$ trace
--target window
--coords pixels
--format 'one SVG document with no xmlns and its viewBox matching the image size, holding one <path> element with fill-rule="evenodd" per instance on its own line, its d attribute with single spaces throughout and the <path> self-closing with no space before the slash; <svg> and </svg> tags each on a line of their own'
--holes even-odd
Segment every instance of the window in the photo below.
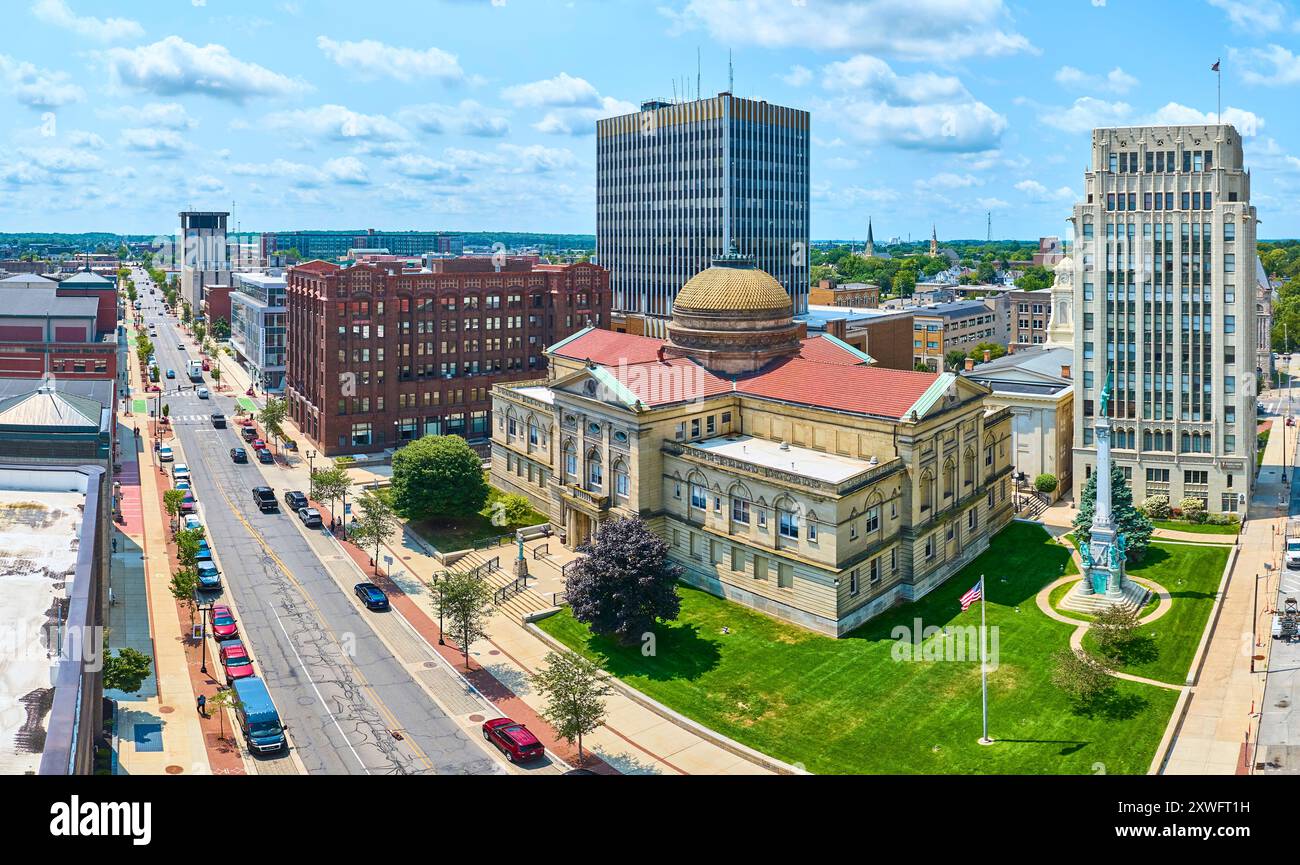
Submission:
<svg viewBox="0 0 1300 865">
<path fill-rule="evenodd" d="M 880 559 L 877 558 L 870 560 L 868 568 L 869 578 L 869 583 L 873 585 L 878 584 L 881 578 Z"/>
<path fill-rule="evenodd" d="M 811 542 L 817 542 L 818 532 L 817 525 L 813 522 L 809 521 L 807 525 L 807 540 Z"/>
<path fill-rule="evenodd" d="M 926 559 L 930 559 L 934 557 L 935 550 L 934 543 L 934 536 L 932 535 L 925 539 L 924 550 L 924 555 Z"/>
<path fill-rule="evenodd" d="M 880 508 L 877 506 L 866 510 L 864 530 L 866 534 L 870 534 L 879 530 L 880 526 Z"/>
<path fill-rule="evenodd" d="M 780 536 L 795 539 L 799 537 L 798 515 L 793 511 L 781 509 L 778 512 L 778 532 Z"/>
<path fill-rule="evenodd" d="M 619 461 L 615 466 L 614 470 L 615 484 L 615 492 L 617 496 L 624 498 L 628 497 L 630 488 L 628 471 L 625 463 Z"/>
<path fill-rule="evenodd" d="M 707 508 L 707 493 L 706 488 L 698 484 L 692 483 L 690 486 L 690 504 L 692 508 L 703 510 Z"/>
<path fill-rule="evenodd" d="M 849 594 L 852 596 L 856 596 L 859 592 L 858 570 L 855 569 L 851 571 L 849 581 Z"/>
<path fill-rule="evenodd" d="M 967 513 L 967 527 L 969 531 L 973 531 L 977 528 L 978 522 L 978 509 L 973 507 Z"/>
<path fill-rule="evenodd" d="M 778 571 L 777 584 L 778 588 L 793 588 L 793 569 L 792 565 L 781 561 L 778 565 Z"/>
<path fill-rule="evenodd" d="M 743 498 L 737 497 L 732 497 L 732 521 L 748 525 L 750 520 L 749 505 L 749 501 Z"/>
<path fill-rule="evenodd" d="M 577 468 L 576 453 L 571 443 L 565 447 L 564 456 L 564 471 L 566 476 L 576 478 L 577 474 Z"/>
<path fill-rule="evenodd" d="M 744 564 L 744 554 L 740 548 L 732 546 L 731 551 L 731 570 L 734 572 L 743 572 L 745 567 Z"/>
<path fill-rule="evenodd" d="M 1223 228 L 1223 241 L 1235 241 L 1235 223 L 1231 222 L 1225 222 Z"/>
</svg>

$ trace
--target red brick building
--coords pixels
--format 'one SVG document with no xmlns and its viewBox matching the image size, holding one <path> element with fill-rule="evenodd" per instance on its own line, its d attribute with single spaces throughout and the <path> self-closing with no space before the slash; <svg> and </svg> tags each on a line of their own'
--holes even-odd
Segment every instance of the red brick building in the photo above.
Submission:
<svg viewBox="0 0 1300 865">
<path fill-rule="evenodd" d="M 41 378 L 49 374 L 62 378 L 115 380 L 118 368 L 118 345 L 114 334 L 99 333 L 100 298 L 93 296 L 65 296 L 54 286 L 12 284 L 0 286 L 0 378 Z"/>
<path fill-rule="evenodd" d="M 355 264 L 346 268 L 318 260 L 287 270 L 287 343 L 286 395 L 291 418 L 324 455 L 378 451 L 429 434 L 458 434 L 487 450 L 491 436 L 491 388 L 495 383 L 537 377 L 546 371 L 545 348 L 586 326 L 608 327 L 611 298 L 608 271 L 594 264 L 542 265 L 527 257 L 508 259 L 498 272 L 491 257 L 434 260 L 431 269 L 404 269 L 392 264 Z"/>
</svg>

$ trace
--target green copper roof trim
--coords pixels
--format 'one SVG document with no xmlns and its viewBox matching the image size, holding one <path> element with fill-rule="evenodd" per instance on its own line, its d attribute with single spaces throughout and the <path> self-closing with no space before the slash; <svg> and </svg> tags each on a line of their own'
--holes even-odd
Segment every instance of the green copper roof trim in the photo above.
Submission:
<svg viewBox="0 0 1300 865">
<path fill-rule="evenodd" d="M 587 372 L 617 397 L 622 402 L 630 408 L 636 405 L 639 401 L 639 397 L 619 381 L 617 377 L 603 366 L 595 365 L 587 368 Z"/>
<path fill-rule="evenodd" d="M 840 339 L 830 334 L 821 334 L 820 337 L 828 340 L 859 358 L 862 362 L 873 366 L 877 362 L 870 355 L 862 351 Z"/>
<path fill-rule="evenodd" d="M 574 340 L 594 330 L 593 326 L 588 325 L 580 330 L 552 345 L 545 350 L 547 354 L 554 353 Z"/>
<path fill-rule="evenodd" d="M 907 411 L 904 415 L 904 419 L 908 418 L 914 411 L 918 417 L 923 417 L 943 396 L 957 379 L 953 373 L 942 373 L 936 379 Z"/>
</svg>

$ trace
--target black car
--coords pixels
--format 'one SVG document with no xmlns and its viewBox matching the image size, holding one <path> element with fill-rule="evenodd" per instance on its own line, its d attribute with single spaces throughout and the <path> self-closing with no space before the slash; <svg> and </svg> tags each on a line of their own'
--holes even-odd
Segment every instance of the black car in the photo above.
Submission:
<svg viewBox="0 0 1300 865">
<path fill-rule="evenodd" d="M 262 512 L 274 512 L 278 511 L 278 504 L 275 498 L 273 489 L 266 486 L 260 486 L 253 488 L 252 493 L 254 502 Z"/>
<path fill-rule="evenodd" d="M 214 428 L 224 429 L 227 425 L 225 416 L 221 413 L 213 413 L 211 416 L 211 421 Z"/>
<path fill-rule="evenodd" d="M 368 609 L 375 610 L 389 610 L 389 602 L 386 596 L 380 588 L 371 582 L 364 582 L 355 585 L 354 590 L 357 596 Z"/>
<path fill-rule="evenodd" d="M 275 460 L 274 456 L 268 448 L 262 448 L 257 450 L 257 456 L 260 463 L 265 464 L 274 464 Z"/>
<path fill-rule="evenodd" d="M 295 511 L 309 506 L 308 498 L 300 491 L 290 490 L 283 494 L 283 499 L 286 505 Z"/>
<path fill-rule="evenodd" d="M 248 461 L 247 451 L 241 447 L 235 447 L 230 449 L 230 456 L 233 463 L 242 464 L 246 464 Z"/>
</svg>

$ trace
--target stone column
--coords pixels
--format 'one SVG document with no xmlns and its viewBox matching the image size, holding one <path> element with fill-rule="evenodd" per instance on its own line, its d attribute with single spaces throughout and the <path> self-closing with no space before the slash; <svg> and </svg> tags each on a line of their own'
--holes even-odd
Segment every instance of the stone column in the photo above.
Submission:
<svg viewBox="0 0 1300 865">
<path fill-rule="evenodd" d="M 1112 507 L 1112 488 L 1110 446 L 1110 426 L 1107 418 L 1102 417 L 1095 426 L 1095 435 L 1097 459 L 1096 469 L 1097 475 L 1094 526 L 1109 526 L 1113 524 Z"/>
</svg>

